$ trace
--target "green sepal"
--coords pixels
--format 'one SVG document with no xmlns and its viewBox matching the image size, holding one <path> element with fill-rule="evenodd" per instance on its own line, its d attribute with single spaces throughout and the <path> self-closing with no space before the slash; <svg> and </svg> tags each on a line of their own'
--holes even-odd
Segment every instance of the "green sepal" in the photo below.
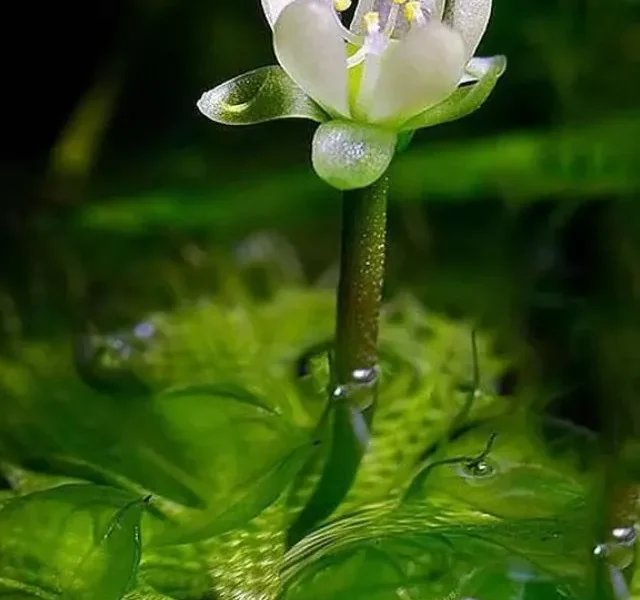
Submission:
<svg viewBox="0 0 640 600">
<path fill-rule="evenodd" d="M 329 119 L 328 115 L 293 81 L 280 66 L 268 66 L 251 71 L 234 78 L 204 93 L 197 104 L 198 109 L 206 116 L 216 122 L 229 125 L 247 125 L 285 118 L 305 118 L 322 123 Z"/>
<path fill-rule="evenodd" d="M 415 129 L 410 131 L 404 131 L 398 134 L 398 138 L 396 146 L 396 153 L 401 153 L 408 149 L 412 141 L 415 134 Z"/>
<path fill-rule="evenodd" d="M 366 187 L 378 180 L 386 171 L 394 155 L 397 142 L 397 133 L 375 126 L 348 121 L 334 120 L 320 126 L 313 139 L 312 156 L 313 165 L 318 176 L 337 189 L 346 190 Z"/>
<path fill-rule="evenodd" d="M 507 60 L 505 56 L 498 55 L 487 60 L 488 67 L 481 73 L 477 82 L 458 89 L 442 102 L 428 109 L 411 119 L 402 126 L 403 132 L 436 125 L 459 119 L 475 111 L 487 100 L 501 76 L 506 69 Z"/>
</svg>

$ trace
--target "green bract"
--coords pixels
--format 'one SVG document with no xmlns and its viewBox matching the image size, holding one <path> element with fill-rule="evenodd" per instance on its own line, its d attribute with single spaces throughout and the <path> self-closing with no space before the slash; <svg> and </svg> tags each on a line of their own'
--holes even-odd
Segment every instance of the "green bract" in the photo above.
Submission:
<svg viewBox="0 0 640 600">
<path fill-rule="evenodd" d="M 261 0 L 264 12 L 273 30 L 275 54 L 281 66 L 264 67 L 235 78 L 205 93 L 197 104 L 200 111 L 214 121 L 225 124 L 250 124 L 282 118 L 306 118 L 325 124 L 317 131 L 313 146 L 313 165 L 320 177 L 338 189 L 353 189 L 367 186 L 379 178 L 391 161 L 396 147 L 397 134 L 454 120 L 473 112 L 486 100 L 506 66 L 506 57 L 476 58 L 472 57 L 489 21 L 492 0 L 359 0 L 350 30 L 343 25 L 340 12 L 352 4 L 346 0 Z"/>
</svg>

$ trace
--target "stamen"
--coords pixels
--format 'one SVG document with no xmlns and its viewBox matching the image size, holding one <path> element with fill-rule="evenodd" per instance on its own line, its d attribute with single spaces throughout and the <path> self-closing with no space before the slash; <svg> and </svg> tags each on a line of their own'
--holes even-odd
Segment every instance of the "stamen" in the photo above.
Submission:
<svg viewBox="0 0 640 600">
<path fill-rule="evenodd" d="M 348 58 L 347 63 L 348 68 L 354 67 L 362 63 L 370 54 L 377 55 L 381 55 L 386 48 L 387 43 L 387 39 L 380 31 L 380 16 L 378 12 L 372 11 L 365 14 L 363 19 L 367 32 L 363 45 L 358 50 L 358 51 Z"/>
<path fill-rule="evenodd" d="M 395 28 L 397 20 L 398 15 L 400 10 L 400 6 L 404 4 L 408 0 L 392 0 L 392 6 L 390 10 L 388 18 L 385 26 L 384 33 L 385 37 L 391 38 Z"/>
<path fill-rule="evenodd" d="M 380 16 L 378 12 L 374 11 L 370 11 L 364 15 L 363 19 L 367 29 L 367 33 L 371 35 L 380 32 Z"/>
<path fill-rule="evenodd" d="M 420 27 L 425 26 L 427 21 L 422 9 L 422 3 L 418 0 L 411 0 L 405 4 L 404 10 L 405 16 L 407 20 L 412 26 L 416 25 Z"/>
<path fill-rule="evenodd" d="M 347 11 L 351 6 L 353 1 L 349 0 L 334 0 L 334 6 L 336 11 L 341 12 Z"/>
<path fill-rule="evenodd" d="M 379 75 L 381 58 L 389 44 L 390 38 L 383 34 L 380 25 L 380 16 L 378 12 L 372 11 L 364 15 L 363 19 L 367 32 L 363 46 L 352 58 L 354 64 L 364 63 L 357 96 L 355 100 L 355 105 L 351 107 L 356 115 L 366 115 L 374 97 L 375 88 Z"/>
</svg>

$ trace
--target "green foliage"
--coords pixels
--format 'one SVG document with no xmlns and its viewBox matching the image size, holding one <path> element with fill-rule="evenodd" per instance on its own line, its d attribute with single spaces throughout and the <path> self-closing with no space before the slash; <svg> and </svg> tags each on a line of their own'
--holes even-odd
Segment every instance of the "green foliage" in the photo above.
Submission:
<svg viewBox="0 0 640 600">
<path fill-rule="evenodd" d="M 0 583 L 12 586 L 12 597 L 154 600 L 354 598 L 438 600 L 449 595 L 497 600 L 555 598 L 583 600 L 589 537 L 585 492 L 594 481 L 569 448 L 578 448 L 574 439 L 551 446 L 542 442 L 538 422 L 493 393 L 493 383 L 507 364 L 491 354 L 491 343 L 480 334 L 473 344 L 469 328 L 428 313 L 410 297 L 399 298 L 386 308 L 381 331 L 381 384 L 368 447 L 348 490 L 333 479 L 318 486 L 329 459 L 338 478 L 344 449 L 354 443 L 352 427 L 326 429 L 331 420 L 350 412 L 327 403 L 328 368 L 325 355 L 311 353 L 303 376 L 294 378 L 294 366 L 299 358 L 331 335 L 333 308 L 331 294 L 288 290 L 265 302 L 243 301 L 231 308 L 215 302 L 186 303 L 172 313 L 150 315 L 143 323 L 153 324 L 154 335 L 137 346 L 132 332 L 99 335 L 102 344 L 124 339 L 127 351 L 105 371 L 82 354 L 83 366 L 98 369 L 98 381 L 77 367 L 57 342 L 23 342 L 0 368 L 0 384 L 8 401 L 0 425 L 2 468 L 14 488 L 0 510 Z M 331 496 L 336 509 L 329 515 L 321 502 Z M 58 486 L 75 477 L 92 483 Z M 144 385 L 132 388 L 124 370 Z"/>
<path fill-rule="evenodd" d="M 87 485 L 77 484 L 56 487 L 17 498 L 5 504 L 0 512 L 0 595 L 18 593 L 19 597 L 70 600 L 119 600 L 134 582 L 140 558 L 140 523 L 144 502 L 116 489 Z"/>
</svg>

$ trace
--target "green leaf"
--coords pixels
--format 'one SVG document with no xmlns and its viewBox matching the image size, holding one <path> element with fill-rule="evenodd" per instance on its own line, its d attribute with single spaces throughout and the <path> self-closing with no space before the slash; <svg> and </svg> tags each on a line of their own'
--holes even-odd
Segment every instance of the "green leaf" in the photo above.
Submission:
<svg viewBox="0 0 640 600">
<path fill-rule="evenodd" d="M 290 535 L 290 541 L 295 542 L 311 531 L 318 523 L 329 517 L 346 496 L 356 476 L 366 445 L 361 438 L 361 427 L 364 417 L 359 410 L 351 406 L 345 401 L 339 401 L 328 409 L 327 419 L 320 429 L 324 442 L 330 449 L 322 468 L 322 473 L 313 494 L 293 525 Z"/>
<path fill-rule="evenodd" d="M 486 70 L 480 77 L 477 82 L 467 86 L 460 87 L 442 102 L 411 119 L 401 128 L 405 131 L 417 129 L 436 125 L 459 119 L 477 110 L 486 100 L 490 95 L 500 77 L 506 69 L 506 56 L 494 56 L 490 61 Z"/>
<path fill-rule="evenodd" d="M 63 600 L 119 600 L 134 582 L 140 559 L 140 523 L 145 500 L 135 500 L 117 512 L 113 517 L 96 543 L 85 555 L 74 574 L 73 579 L 79 586 L 63 595 Z"/>
<path fill-rule="evenodd" d="M 7 503 L 0 511 L 0 593 L 19 591 L 27 598 L 49 598 L 63 600 L 119 600 L 134 581 L 140 558 L 140 523 L 144 501 L 133 500 L 129 494 L 107 487 L 79 484 L 69 484 L 23 496 Z"/>
<path fill-rule="evenodd" d="M 432 457 L 432 467 L 404 501 L 379 500 L 332 522 L 301 541 L 288 552 L 284 570 L 285 600 L 327 599 L 384 600 L 403 598 L 432 600 L 468 597 L 498 600 L 557 598 L 578 598 L 583 589 L 586 572 L 584 553 L 589 541 L 589 531 L 584 525 L 588 515 L 583 502 L 585 490 L 592 482 L 566 457 L 545 455 L 542 446 L 528 428 L 515 419 L 472 428 Z M 496 432 L 497 440 L 482 459 L 485 470 L 471 459 L 487 448 L 487 437 Z"/>
<path fill-rule="evenodd" d="M 419 513 L 415 506 L 385 515 L 375 511 L 366 523 L 362 513 L 332 524 L 295 548 L 289 554 L 282 600 L 394 600 L 398 598 L 433 600 L 468 597 L 489 598 L 493 600 L 514 600 L 513 592 L 526 590 L 533 595 L 536 588 L 544 590 L 548 595 L 534 595 L 530 598 L 578 598 L 583 585 L 585 572 L 582 551 L 585 540 L 582 513 L 557 515 L 552 519 L 527 519 L 519 521 L 490 522 L 472 514 L 438 512 L 438 507 L 423 504 Z"/>
<path fill-rule="evenodd" d="M 153 543 L 160 545 L 189 543 L 211 538 L 245 525 L 277 500 L 291 483 L 310 455 L 312 446 L 309 442 L 292 451 L 269 468 L 260 470 L 236 488 L 224 501 L 177 529 L 170 529 L 156 538 Z"/>
<path fill-rule="evenodd" d="M 446 496 L 448 504 L 464 506 L 483 513 L 506 519 L 533 518 L 549 517 L 565 511 L 581 498 L 590 480 L 586 474 L 582 473 L 569 461 L 549 456 L 540 442 L 527 429 L 507 419 L 504 423 L 493 423 L 476 428 L 447 445 L 444 453 L 432 459 L 425 473 L 421 475 L 419 484 L 412 489 L 410 498 L 432 498 L 436 495 Z M 474 457 L 483 451 L 489 438 L 494 432 L 499 432 L 486 458 L 482 460 L 480 466 L 472 461 L 446 462 L 456 457 Z"/>
<path fill-rule="evenodd" d="M 394 132 L 377 127 L 348 121 L 335 120 L 321 125 L 315 133 L 312 150 L 312 162 L 317 175 L 332 186 L 342 190 L 361 188 L 372 184 L 385 173 L 394 155 L 398 137 Z"/>
<path fill-rule="evenodd" d="M 238 402 L 261 410 L 272 415 L 277 414 L 272 407 L 262 401 L 259 397 L 240 386 L 232 383 L 230 384 L 196 384 L 172 388 L 162 393 L 163 398 L 180 400 L 186 397 L 209 397 L 212 402 L 217 402 L 223 400 L 228 400 Z"/>
<path fill-rule="evenodd" d="M 230 400 L 227 392 L 222 395 L 211 393 L 215 388 L 198 386 L 167 394 L 159 394 L 153 401 L 154 413 L 162 417 L 163 432 L 167 440 L 180 449 L 181 459 L 177 466 L 202 502 L 202 507 L 206 515 L 218 514 L 227 508 L 238 491 L 258 476 L 284 460 L 300 445 L 304 431 L 290 424 L 279 415 L 268 409 L 260 401 L 248 402 L 252 396 L 248 391 L 242 395 L 243 401 Z M 194 518 L 200 523 L 200 510 L 188 512 L 187 522 Z M 242 392 L 235 390 L 236 396 Z"/>
<path fill-rule="evenodd" d="M 198 109 L 206 116 L 216 122 L 229 125 L 246 125 L 284 118 L 304 118 L 320 122 L 325 122 L 329 118 L 320 107 L 303 92 L 280 66 L 268 66 L 246 73 L 228 81 L 205 93 L 197 103 Z"/>
</svg>

